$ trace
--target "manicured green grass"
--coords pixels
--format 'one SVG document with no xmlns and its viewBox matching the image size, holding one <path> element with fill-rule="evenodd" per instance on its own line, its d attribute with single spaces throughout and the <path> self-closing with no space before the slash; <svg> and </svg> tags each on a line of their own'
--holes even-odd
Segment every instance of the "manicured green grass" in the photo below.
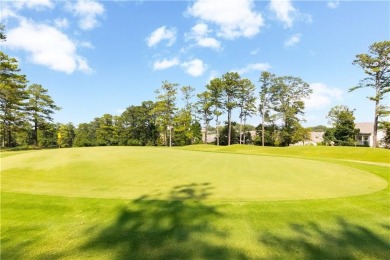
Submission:
<svg viewBox="0 0 390 260">
<path fill-rule="evenodd" d="M 46 258 L 85 259 L 336 259 L 388 259 L 390 255 L 390 223 L 389 168 L 382 159 L 372 160 L 382 165 L 376 165 L 339 160 L 339 154 L 335 153 L 336 160 L 327 155 L 322 159 L 311 160 L 288 158 L 289 154 L 284 148 L 276 149 L 278 157 L 255 147 L 240 147 L 218 148 L 206 146 L 193 146 L 185 149 L 126 147 L 88 148 L 36 151 L 2 158 L 1 187 L 1 259 L 37 259 Z M 294 149 L 290 157 L 310 157 Z M 353 150 L 362 148 L 352 148 L 344 154 L 359 154 Z M 226 149 L 223 153 L 209 150 Z M 363 160 L 363 158 L 355 157 L 347 160 Z"/>
<path fill-rule="evenodd" d="M 180 148 L 185 149 L 203 151 L 249 154 L 262 155 L 281 156 L 294 157 L 330 159 L 353 160 L 371 162 L 378 162 L 388 164 L 390 164 L 390 151 L 385 149 L 376 149 L 368 147 L 343 147 L 337 146 L 333 147 L 329 146 L 301 146 L 279 147 L 270 147 L 248 146 L 238 145 L 226 146 L 204 145 L 195 145 Z"/>
</svg>

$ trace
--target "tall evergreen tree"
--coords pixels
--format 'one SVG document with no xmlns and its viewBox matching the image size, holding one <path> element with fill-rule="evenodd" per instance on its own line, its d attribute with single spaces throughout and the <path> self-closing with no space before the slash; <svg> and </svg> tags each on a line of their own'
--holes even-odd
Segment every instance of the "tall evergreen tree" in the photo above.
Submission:
<svg viewBox="0 0 390 260">
<path fill-rule="evenodd" d="M 27 107 L 27 112 L 29 116 L 29 120 L 33 123 L 33 134 L 34 144 L 38 146 L 38 129 L 42 126 L 48 121 L 52 121 L 54 119 L 50 116 L 54 113 L 54 110 L 60 110 L 60 107 L 56 106 L 54 102 L 51 97 L 47 94 L 48 90 L 43 88 L 41 85 L 33 84 L 28 87 L 27 92 L 29 96 Z"/>
<path fill-rule="evenodd" d="M 274 83 L 275 79 L 275 75 L 271 73 L 265 71 L 261 73 L 259 81 L 261 83 L 260 96 L 259 110 L 261 118 L 261 134 L 262 146 L 266 145 L 265 144 L 265 124 L 269 122 L 270 120 L 270 111 L 272 107 L 271 104 L 271 93 L 270 88 Z"/>
<path fill-rule="evenodd" d="M 20 130 L 20 126 L 23 125 L 23 121 L 25 121 L 25 112 L 26 104 L 25 102 L 28 97 L 26 89 L 27 80 L 25 75 L 19 74 L 20 70 L 18 67 L 18 63 L 16 59 L 12 58 L 0 51 L 0 112 L 1 142 L 1 146 L 11 146 L 13 142 L 12 139 L 12 132 Z"/>
<path fill-rule="evenodd" d="M 231 125 L 232 119 L 231 121 L 232 113 L 233 109 L 237 107 L 237 99 L 238 93 L 240 86 L 242 83 L 240 75 L 236 72 L 228 72 L 222 76 L 223 96 L 223 100 L 222 98 L 224 109 L 225 109 L 227 113 L 228 133 L 228 145 L 232 144 L 231 143 Z"/>
<path fill-rule="evenodd" d="M 213 119 L 212 114 L 213 116 L 212 106 L 213 104 L 211 95 L 209 91 L 205 91 L 197 95 L 198 99 L 198 101 L 196 104 L 197 110 L 201 117 L 204 123 L 204 143 L 207 144 L 207 134 L 209 126 L 210 121 Z"/>
<path fill-rule="evenodd" d="M 367 98 L 370 100 L 375 102 L 374 123 L 374 128 L 373 139 L 374 147 L 378 146 L 377 134 L 379 121 L 381 117 L 387 116 L 390 114 L 388 102 L 384 103 L 386 93 L 390 93 L 390 41 L 374 42 L 369 48 L 369 54 L 358 54 L 353 62 L 353 64 L 361 67 L 368 76 L 362 80 L 358 85 L 350 89 L 351 92 L 357 89 L 369 87 L 375 89 L 375 95 Z"/>
<path fill-rule="evenodd" d="M 172 146 L 172 140 L 173 120 L 176 109 L 177 111 L 176 104 L 176 97 L 178 84 L 174 83 L 170 83 L 167 81 L 163 81 L 162 84 L 161 89 L 156 90 L 155 92 L 157 95 L 157 100 L 156 105 L 153 112 L 157 115 L 157 120 L 159 124 L 162 129 L 161 130 L 165 131 L 165 136 L 164 141 L 166 146 Z"/>
<path fill-rule="evenodd" d="M 237 103 L 240 110 L 239 115 L 240 120 L 239 133 L 239 144 L 245 143 L 245 136 L 243 133 L 244 128 L 245 130 L 246 121 L 248 116 L 251 116 L 256 113 L 256 108 L 255 103 L 256 99 L 255 94 L 255 85 L 248 79 L 242 79 L 240 84 L 239 85 L 237 93 Z"/>
<path fill-rule="evenodd" d="M 222 101 L 223 87 L 222 80 L 219 78 L 215 78 L 210 81 L 210 83 L 206 85 L 206 87 L 210 93 L 212 105 L 213 107 L 213 113 L 215 117 L 216 127 L 216 142 L 218 146 L 219 144 L 220 135 L 219 132 L 219 118 L 222 114 L 223 105 Z"/>
</svg>

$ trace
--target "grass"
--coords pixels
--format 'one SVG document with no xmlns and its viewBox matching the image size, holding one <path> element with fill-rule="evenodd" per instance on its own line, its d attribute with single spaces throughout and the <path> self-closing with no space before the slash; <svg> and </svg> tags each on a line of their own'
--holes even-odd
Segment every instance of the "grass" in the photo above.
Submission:
<svg viewBox="0 0 390 260">
<path fill-rule="evenodd" d="M 1 195 L 1 259 L 35 259 L 50 258 L 81 259 L 85 258 L 102 259 L 352 259 L 386 259 L 390 258 L 389 187 L 389 166 L 381 165 L 387 162 L 375 155 L 370 155 L 378 165 L 339 160 L 340 156 L 336 151 L 333 160 L 329 154 L 325 159 L 318 159 L 319 150 L 309 156 L 304 156 L 305 150 L 283 148 L 267 151 L 257 147 L 239 147 L 217 148 L 213 146 L 194 146 L 185 149 L 148 148 L 132 147 L 63 149 L 46 151 L 34 151 L 2 158 Z M 360 148 L 345 149 L 344 154 L 359 154 Z M 366 160 L 353 155 L 346 160 Z M 313 161 L 297 157 L 318 158 Z M 380 149 L 370 149 L 374 154 Z M 327 147 L 321 147 L 328 154 Z M 287 184 L 294 188 L 287 189 Z"/>
</svg>

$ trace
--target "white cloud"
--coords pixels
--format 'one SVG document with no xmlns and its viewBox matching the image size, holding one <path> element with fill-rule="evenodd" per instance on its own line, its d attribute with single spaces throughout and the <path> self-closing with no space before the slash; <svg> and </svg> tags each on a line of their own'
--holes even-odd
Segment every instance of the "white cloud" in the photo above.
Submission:
<svg viewBox="0 0 390 260">
<path fill-rule="evenodd" d="M 3 22 L 7 21 L 8 18 L 19 18 L 19 15 L 9 6 L 5 5 L 5 2 L 4 4 L 1 8 L 1 10 L 0 21 Z"/>
<path fill-rule="evenodd" d="M 259 53 L 260 49 L 258 48 L 250 52 L 251 55 L 257 55 Z"/>
<path fill-rule="evenodd" d="M 270 10 L 275 13 L 276 17 L 277 20 L 281 21 L 284 25 L 285 28 L 291 28 L 296 20 L 300 20 L 309 23 L 313 22 L 312 21 L 312 16 L 308 14 L 305 14 L 298 11 L 300 10 L 295 9 L 291 3 L 291 0 L 271 0 L 271 2 L 269 6 Z"/>
<path fill-rule="evenodd" d="M 54 8 L 54 4 L 49 0 L 17 0 L 19 1 L 15 1 L 14 4 L 17 9 L 21 9 L 25 7 L 29 8 L 30 9 L 41 10 L 45 8 L 50 8 L 50 9 Z"/>
<path fill-rule="evenodd" d="M 295 34 L 293 35 L 286 40 L 284 44 L 285 47 L 290 47 L 295 45 L 299 43 L 301 39 L 302 35 L 303 34 Z"/>
<path fill-rule="evenodd" d="M 93 49 L 95 48 L 90 42 L 86 41 L 80 41 L 82 42 L 77 42 L 77 46 L 89 49 Z"/>
<path fill-rule="evenodd" d="M 179 60 L 178 58 L 175 58 L 171 59 L 166 59 L 159 61 L 155 61 L 153 65 L 153 70 L 162 70 L 167 69 L 174 66 L 179 65 Z"/>
<path fill-rule="evenodd" d="M 332 104 L 333 101 L 338 100 L 338 101 L 342 99 L 343 93 L 342 89 L 332 87 L 328 87 L 328 86 L 322 83 L 314 83 L 310 84 L 311 89 L 312 87 L 313 92 L 310 97 L 311 98 L 305 99 L 305 105 L 308 110 L 312 110 L 321 109 L 325 108 Z"/>
<path fill-rule="evenodd" d="M 67 9 L 74 13 L 74 15 L 80 17 L 79 23 L 79 27 L 84 30 L 90 30 L 95 28 L 99 23 L 97 19 L 97 16 L 99 16 L 103 15 L 105 11 L 104 6 L 100 3 L 96 1 L 92 0 L 79 0 L 75 3 L 67 2 Z"/>
<path fill-rule="evenodd" d="M 218 36 L 229 39 L 233 39 L 239 37 L 251 37 L 257 34 L 265 23 L 261 14 L 253 10 L 253 0 L 231 0 L 227 1 L 221 0 L 197 0 L 192 6 L 187 9 L 187 13 L 205 22 L 210 22 L 219 26 Z"/>
<path fill-rule="evenodd" d="M 334 9 L 338 7 L 340 3 L 340 1 L 338 0 L 334 0 L 336 1 L 329 1 L 327 4 L 328 7 Z"/>
<path fill-rule="evenodd" d="M 163 26 L 158 28 L 150 34 L 150 36 L 146 39 L 148 47 L 152 47 L 156 45 L 160 42 L 164 40 L 166 40 L 168 41 L 167 46 L 169 46 L 173 45 L 176 39 L 176 30 L 175 28 L 167 29 L 166 26 Z"/>
<path fill-rule="evenodd" d="M 54 23 L 57 28 L 61 29 L 65 29 L 69 27 L 69 23 L 67 19 L 65 18 L 58 18 L 54 20 Z"/>
<path fill-rule="evenodd" d="M 193 60 L 186 62 L 184 62 L 180 65 L 184 68 L 185 72 L 194 77 L 197 77 L 203 75 L 204 72 L 206 71 L 207 67 L 203 62 L 202 60 L 198 59 L 193 59 Z"/>
<path fill-rule="evenodd" d="M 211 48 L 216 50 L 220 50 L 221 46 L 221 42 L 215 39 L 216 38 L 208 37 L 208 35 L 211 31 L 212 30 L 208 29 L 208 25 L 204 23 L 199 23 L 192 27 L 190 34 L 186 34 L 187 41 L 192 39 L 196 41 L 196 45 L 200 46 L 201 47 Z"/>
<path fill-rule="evenodd" d="M 26 21 L 22 21 L 20 25 L 17 27 L 8 31 L 7 36 L 7 41 L 3 44 L 9 48 L 22 50 L 29 53 L 29 60 L 33 63 L 46 66 L 54 70 L 64 72 L 69 74 L 77 70 L 87 73 L 92 71 L 88 65 L 87 60 L 76 53 L 76 45 L 63 33 L 54 27 L 43 24 L 36 24 Z"/>
<path fill-rule="evenodd" d="M 244 74 L 253 71 L 266 71 L 270 69 L 271 68 L 270 64 L 266 63 L 251 63 L 253 64 L 249 64 L 245 67 L 237 70 L 237 72 L 240 74 Z"/>
<path fill-rule="evenodd" d="M 271 0 L 270 7 L 271 10 L 275 13 L 278 20 L 284 23 L 285 27 L 289 28 L 292 27 L 294 19 L 293 15 L 296 10 L 292 5 L 290 0 Z"/>
</svg>

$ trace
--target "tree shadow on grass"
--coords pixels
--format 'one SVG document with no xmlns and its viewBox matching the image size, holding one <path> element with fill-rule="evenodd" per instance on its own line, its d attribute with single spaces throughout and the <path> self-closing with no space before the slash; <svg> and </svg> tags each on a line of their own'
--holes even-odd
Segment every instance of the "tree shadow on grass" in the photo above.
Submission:
<svg viewBox="0 0 390 260">
<path fill-rule="evenodd" d="M 158 200 L 150 196 L 143 196 L 133 201 L 126 207 L 120 209 L 114 221 L 106 227 L 95 227 L 92 231 L 95 235 L 80 249 L 84 250 L 107 251 L 116 259 L 218 259 L 248 259 L 244 253 L 223 244 L 229 236 L 227 232 L 217 228 L 213 223 L 223 216 L 216 207 L 203 202 L 211 193 L 212 187 L 207 183 L 176 186 L 169 192 L 167 200 Z"/>
<path fill-rule="evenodd" d="M 343 218 L 338 217 L 334 228 L 324 227 L 312 221 L 306 225 L 298 224 L 290 224 L 290 229 L 293 235 L 285 236 L 275 235 L 270 232 L 266 232 L 260 235 L 259 241 L 267 247 L 276 252 L 274 258 L 291 258 L 289 256 L 297 256 L 294 258 L 307 259 L 390 259 L 390 250 L 389 233 L 385 236 L 379 234 L 367 227 L 351 223 Z M 381 224 L 377 226 L 381 229 Z"/>
</svg>

